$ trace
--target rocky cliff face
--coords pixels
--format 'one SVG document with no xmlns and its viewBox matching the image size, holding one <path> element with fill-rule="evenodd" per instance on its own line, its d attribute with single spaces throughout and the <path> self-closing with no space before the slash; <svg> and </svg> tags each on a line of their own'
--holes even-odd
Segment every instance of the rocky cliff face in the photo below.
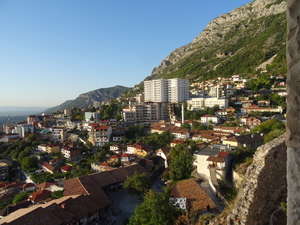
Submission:
<svg viewBox="0 0 300 225">
<path fill-rule="evenodd" d="M 145 79 L 151 79 L 159 75 L 166 69 L 183 59 L 198 51 L 205 51 L 210 45 L 219 43 L 227 33 L 232 30 L 234 26 L 239 27 L 247 26 L 247 22 L 268 16 L 273 15 L 284 12 L 286 9 L 286 2 L 278 0 L 255 0 L 255 1 L 240 7 L 228 13 L 222 15 L 216 18 L 209 23 L 206 27 L 191 43 L 179 48 L 175 50 L 168 56 L 163 60 L 159 66 L 154 68 L 150 77 Z M 240 24 L 242 21 L 247 21 L 244 24 Z M 229 53 L 223 53 L 226 54 L 231 54 Z"/>
<path fill-rule="evenodd" d="M 227 225 L 242 225 L 240 224 L 263 225 L 268 224 L 279 225 L 286 224 L 286 217 L 280 208 L 280 202 L 286 202 L 287 192 L 286 167 L 287 155 L 287 148 L 285 144 L 285 135 L 283 135 L 258 148 L 254 157 L 253 164 L 249 166 L 245 175 L 244 181 L 235 202 L 234 208 L 231 211 L 227 219 Z"/>
</svg>

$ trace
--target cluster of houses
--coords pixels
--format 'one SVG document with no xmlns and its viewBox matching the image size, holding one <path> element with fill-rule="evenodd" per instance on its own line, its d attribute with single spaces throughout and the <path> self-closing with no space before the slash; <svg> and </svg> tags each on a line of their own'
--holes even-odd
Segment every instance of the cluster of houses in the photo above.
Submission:
<svg viewBox="0 0 300 225">
<path fill-rule="evenodd" d="M 190 139 L 196 141 L 198 149 L 194 154 L 194 165 L 199 176 L 207 180 L 213 193 L 219 192 L 217 179 L 225 179 L 233 183 L 235 182 L 232 167 L 231 151 L 240 146 L 248 148 L 255 148 L 263 143 L 263 134 L 256 133 L 248 134 L 242 134 L 263 122 L 258 118 L 247 115 L 252 112 L 266 112 L 283 113 L 282 107 L 270 108 L 270 101 L 262 100 L 255 106 L 252 99 L 248 97 L 237 97 L 233 95 L 235 91 L 243 89 L 246 81 L 237 74 L 229 78 L 221 78 L 193 84 L 194 90 L 189 91 L 191 98 L 187 101 L 189 110 L 196 110 L 206 107 L 212 107 L 217 104 L 222 108 L 213 115 L 203 115 L 196 121 L 206 125 L 214 125 L 212 130 L 201 130 L 183 129 L 182 124 L 186 123 L 193 127 L 194 121 L 179 121 L 174 114 L 174 102 L 145 102 L 143 94 L 139 94 L 136 98 L 130 98 L 128 107 L 123 108 L 121 122 L 114 119 L 102 121 L 100 113 L 85 112 L 86 120 L 82 121 L 70 118 L 70 110 L 66 109 L 63 114 L 57 115 L 28 116 L 27 121 L 15 124 L 7 124 L 3 127 L 6 134 L 0 137 L 0 142 L 12 142 L 21 138 L 26 138 L 32 132 L 38 140 L 46 140 L 49 144 L 40 144 L 35 151 L 42 171 L 53 173 L 68 172 L 72 170 L 72 166 L 66 164 L 65 160 L 76 162 L 82 157 L 82 152 L 75 142 L 90 143 L 95 147 L 100 147 L 110 142 L 110 151 L 114 153 L 104 161 L 91 163 L 91 169 L 94 173 L 64 181 L 63 187 L 53 183 L 46 183 L 38 185 L 27 183 L 0 183 L 0 202 L 5 199 L 10 199 L 15 195 L 23 191 L 37 191 L 29 195 L 28 201 L 6 207 L 4 211 L 0 211 L 1 224 L 23 224 L 22 221 L 30 221 L 30 224 L 42 224 L 46 221 L 52 221 L 44 224 L 86 224 L 102 220 L 108 217 L 111 203 L 108 197 L 110 191 L 117 190 L 122 186 L 126 178 L 136 173 L 146 173 L 151 177 L 170 167 L 171 160 L 170 155 L 171 148 Z M 177 205 L 184 209 L 188 206 L 197 209 L 199 214 L 217 208 L 216 205 L 203 189 L 202 190 L 194 179 L 177 182 L 172 188 L 172 194 Z M 149 125 L 149 133 L 159 133 L 168 132 L 174 135 L 174 139 L 167 148 L 156 149 L 143 143 L 127 144 L 115 144 L 125 138 L 125 130 L 132 125 Z M 222 117 L 235 115 L 237 109 L 227 106 L 229 102 L 241 106 L 240 114 L 245 114 L 240 119 L 239 127 L 228 127 L 220 125 Z M 63 158 L 45 161 L 43 157 L 44 153 L 60 153 Z M 64 189 L 64 197 L 59 199 L 51 199 L 51 192 Z M 0 162 L 0 175 L 5 179 L 5 172 L 9 165 Z M 87 136 L 83 137 L 71 132 L 74 128 L 87 132 Z M 282 87 L 285 83 L 279 82 L 278 86 Z M 149 92 L 147 97 L 151 99 L 151 92 Z M 34 205 L 28 208 L 29 203 Z"/>
<path fill-rule="evenodd" d="M 12 201 L 15 196 L 20 193 L 25 192 L 30 193 L 28 199 L 30 205 L 35 204 L 37 203 L 45 200 L 51 198 L 51 193 L 55 191 L 63 191 L 63 187 L 59 184 L 55 182 L 45 182 L 38 185 L 34 183 L 18 182 L 1 182 L 0 185 L 0 203 L 4 204 Z M 0 210 L 0 216 L 1 218 L 5 216 L 9 213 L 11 213 L 6 210 Z M 28 204 L 26 203 L 24 207 L 28 207 Z M 20 204 L 18 204 L 18 207 L 20 207 Z"/>
<path fill-rule="evenodd" d="M 136 173 L 144 173 L 149 174 L 148 170 L 140 164 L 135 163 L 129 166 L 117 168 L 109 171 L 95 173 L 64 181 L 64 197 L 57 199 L 52 199 L 51 196 L 52 191 L 61 188 L 54 183 L 44 183 L 36 186 L 32 184 L 15 183 L 11 184 L 2 183 L 1 190 L 5 193 L 8 189 L 9 185 L 13 186 L 20 191 L 37 191 L 31 194 L 27 200 L 11 205 L 0 211 L 1 220 L 1 224 L 8 224 L 15 225 L 24 224 L 24 221 L 31 224 L 47 224 L 51 225 L 62 224 L 97 224 L 105 223 L 111 215 L 111 208 L 112 202 L 109 198 L 109 192 L 118 190 L 123 184 L 126 178 Z M 201 189 L 197 182 L 193 178 L 179 182 L 171 187 L 174 205 L 183 209 L 189 209 L 193 208 L 197 214 L 206 212 L 215 213 L 219 211 L 216 205 L 208 195 L 205 190 Z"/>
</svg>

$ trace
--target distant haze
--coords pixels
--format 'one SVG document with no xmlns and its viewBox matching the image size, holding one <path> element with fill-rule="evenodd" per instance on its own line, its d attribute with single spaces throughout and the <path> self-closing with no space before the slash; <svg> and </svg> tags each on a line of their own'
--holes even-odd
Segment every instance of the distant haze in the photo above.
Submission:
<svg viewBox="0 0 300 225">
<path fill-rule="evenodd" d="M 33 114 L 39 114 L 43 112 L 48 107 L 13 107 L 9 106 L 9 107 L 4 106 L 0 106 L 0 116 L 9 116 L 7 115 L 14 116 L 27 116 Z"/>
</svg>

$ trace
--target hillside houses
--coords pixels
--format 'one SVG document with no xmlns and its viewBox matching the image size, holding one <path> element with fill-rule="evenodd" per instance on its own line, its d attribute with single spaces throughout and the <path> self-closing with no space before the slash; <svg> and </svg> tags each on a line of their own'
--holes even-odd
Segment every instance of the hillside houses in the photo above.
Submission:
<svg viewBox="0 0 300 225">
<path fill-rule="evenodd" d="M 123 100 L 124 105 L 120 105 L 118 109 L 120 113 L 116 119 L 101 120 L 101 111 L 98 119 L 71 119 L 70 113 L 48 117 L 36 116 L 29 116 L 27 122 L 19 123 L 14 129 L 11 125 L 6 129 L 11 132 L 0 137 L 1 142 L 12 142 L 28 138 L 31 127 L 38 139 L 43 141 L 37 147 L 30 150 L 31 156 L 36 156 L 39 160 L 39 167 L 36 173 L 48 172 L 60 176 L 64 179 L 70 175 L 82 175 L 64 182 L 65 188 L 64 197 L 57 200 L 51 199 L 51 192 L 62 189 L 62 187 L 47 182 L 39 185 L 13 184 L 3 184 L 0 201 L 5 201 L 21 191 L 33 191 L 40 189 L 31 195 L 29 200 L 34 206 L 30 209 L 22 209 L 18 215 L 13 214 L 16 221 L 30 218 L 30 215 L 37 217 L 36 212 L 45 213 L 45 218 L 52 217 L 60 223 L 85 223 L 93 221 L 104 215 L 111 203 L 108 196 L 112 190 L 117 191 L 122 185 L 127 176 L 132 176 L 134 172 L 147 173 L 149 177 L 156 177 L 164 171 L 170 171 L 171 160 L 170 153 L 171 149 L 177 145 L 184 144 L 188 146 L 193 153 L 195 172 L 202 178 L 207 181 L 213 191 L 217 191 L 215 187 L 218 179 L 231 179 L 232 169 L 232 151 L 239 147 L 248 148 L 255 148 L 262 144 L 264 135 L 259 133 L 244 134 L 262 122 L 264 118 L 259 117 L 259 112 L 283 113 L 283 107 L 271 108 L 274 102 L 254 97 L 254 93 L 243 91 L 243 84 L 235 85 L 231 81 L 220 78 L 201 83 L 201 91 L 193 90 L 193 97 L 185 107 L 186 121 L 177 114 L 181 107 L 177 102 L 143 102 L 143 94 Z M 200 199 L 193 199 L 191 193 L 197 187 L 193 181 L 179 182 L 173 190 L 174 197 L 190 199 L 186 203 L 186 207 L 201 206 L 201 213 L 209 211 L 207 207 L 214 209 L 215 205 L 207 199 L 202 204 Z M 167 131 L 174 140 L 168 142 L 164 147 L 143 140 L 153 134 L 162 134 Z M 75 172 L 81 168 L 83 161 L 86 176 Z M 241 77 L 236 76 L 234 82 L 240 82 L 245 83 Z M 4 223 L 9 224 L 14 220 L 7 217 Z M 222 110 L 214 106 L 218 101 L 221 105 Z M 242 96 L 235 95 L 238 89 L 242 92 Z M 62 217 L 56 217 L 56 212 L 61 213 Z M 80 203 L 82 207 L 72 206 Z M 131 137 L 129 132 L 136 132 Z M 156 146 L 149 146 L 146 142 Z M 84 112 L 84 109 L 77 110 Z"/>
</svg>

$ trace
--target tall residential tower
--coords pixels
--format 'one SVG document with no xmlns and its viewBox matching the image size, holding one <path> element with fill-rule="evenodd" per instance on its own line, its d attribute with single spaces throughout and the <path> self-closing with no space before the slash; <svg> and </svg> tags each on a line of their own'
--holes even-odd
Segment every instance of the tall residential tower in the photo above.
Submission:
<svg viewBox="0 0 300 225">
<path fill-rule="evenodd" d="M 189 98 L 189 81 L 186 79 L 176 78 L 172 78 L 174 79 L 161 79 L 146 81 L 144 81 L 145 102 L 166 102 L 177 103 L 188 100 Z"/>
</svg>

